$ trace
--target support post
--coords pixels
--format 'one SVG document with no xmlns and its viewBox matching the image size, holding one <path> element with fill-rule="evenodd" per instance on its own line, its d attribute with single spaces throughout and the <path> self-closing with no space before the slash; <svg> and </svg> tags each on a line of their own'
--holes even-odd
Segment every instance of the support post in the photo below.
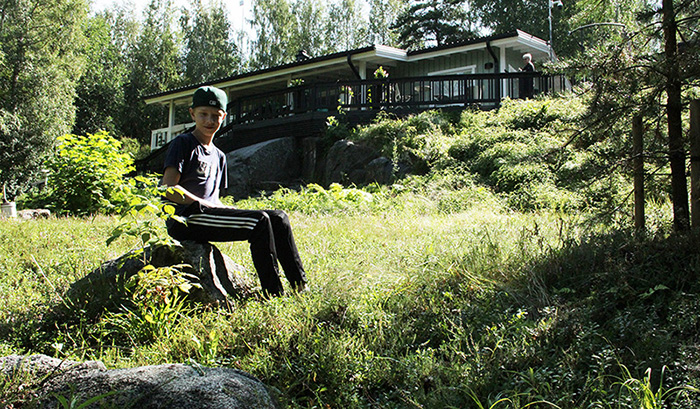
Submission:
<svg viewBox="0 0 700 409">
<path fill-rule="evenodd" d="M 691 176 L 691 226 L 696 229 L 700 228 L 700 100 L 693 100 L 690 104 L 690 132 L 689 136 L 690 142 Z"/>
<path fill-rule="evenodd" d="M 633 142 L 633 158 L 634 180 L 634 193 L 635 209 L 634 216 L 635 228 L 642 231 L 645 227 L 645 202 L 644 179 L 644 165 L 643 142 L 643 119 L 641 115 L 638 115 L 633 118 L 632 130 Z"/>
<path fill-rule="evenodd" d="M 170 141 L 174 138 L 173 132 L 173 128 L 175 125 L 175 105 L 174 101 L 170 101 L 169 106 L 168 128 L 168 135 L 165 142 L 166 143 Z"/>
</svg>

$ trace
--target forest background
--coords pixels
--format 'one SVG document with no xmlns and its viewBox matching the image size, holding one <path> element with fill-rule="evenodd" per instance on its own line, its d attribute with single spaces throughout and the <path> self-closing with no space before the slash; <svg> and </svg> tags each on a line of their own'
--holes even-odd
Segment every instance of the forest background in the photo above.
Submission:
<svg viewBox="0 0 700 409">
<path fill-rule="evenodd" d="M 67 133 L 82 135 L 103 130 L 125 142 L 128 150 L 138 157 L 146 153 L 151 129 L 159 128 L 168 117 L 161 106 L 145 106 L 143 96 L 155 93 L 290 62 L 301 49 L 314 56 L 375 44 L 413 48 L 442 44 L 518 28 L 542 38 L 548 38 L 548 2 L 541 0 L 434 0 L 416 1 L 394 0 L 340 0 L 326 3 L 310 0 L 254 0 L 245 28 L 234 30 L 227 9 L 221 1 L 192 0 L 188 7 L 176 8 L 170 0 L 151 0 L 141 14 L 130 2 L 95 13 L 87 0 L 5 0 L 0 5 L 0 181 L 6 188 L 8 197 L 16 197 L 41 170 L 46 159 L 53 154 L 58 137 Z M 631 33 L 655 17 L 643 17 L 644 13 L 658 16 L 658 4 L 644 0 L 605 2 L 577 0 L 553 10 L 553 41 L 560 58 L 595 53 L 590 44 L 600 44 L 599 38 L 617 42 L 616 30 L 605 27 L 573 31 L 590 23 L 613 22 L 626 25 Z"/>
</svg>

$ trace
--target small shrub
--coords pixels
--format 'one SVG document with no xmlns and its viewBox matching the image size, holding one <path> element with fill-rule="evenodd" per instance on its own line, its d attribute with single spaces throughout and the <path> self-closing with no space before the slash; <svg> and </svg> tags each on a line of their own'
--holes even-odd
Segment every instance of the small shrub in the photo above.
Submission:
<svg viewBox="0 0 700 409">
<path fill-rule="evenodd" d="M 48 206 L 60 214 L 84 215 L 98 213 L 108 214 L 116 212 L 128 203 L 131 191 L 124 181 L 124 175 L 133 170 L 131 157 L 121 151 L 121 142 L 102 131 L 88 136 L 66 135 L 58 138 L 58 147 L 56 153 L 48 162 L 50 173 L 48 179 L 49 194 L 47 196 Z"/>
<path fill-rule="evenodd" d="M 243 208 L 278 208 L 290 211 L 298 211 L 310 213 L 327 213 L 335 211 L 352 211 L 370 208 L 374 198 L 373 194 L 363 190 L 354 188 L 345 188 L 337 183 L 332 183 L 327 190 L 318 184 L 310 184 L 297 191 L 287 188 L 279 189 L 269 196 L 259 199 L 244 200 L 236 203 L 236 207 Z"/>
<path fill-rule="evenodd" d="M 185 302 L 185 296 L 193 286 L 200 286 L 196 283 L 197 278 L 180 271 L 181 266 L 174 266 L 157 268 L 147 264 L 140 272 L 129 279 L 126 284 L 126 289 L 130 291 L 133 303 L 130 307 L 122 306 L 122 311 L 107 314 L 98 327 L 98 333 L 109 334 L 113 336 L 128 337 L 134 345 L 150 342 L 170 335 L 187 309 Z"/>
<path fill-rule="evenodd" d="M 141 144 L 137 139 L 125 137 L 121 139 L 122 147 L 122 151 L 128 153 L 133 158 L 137 160 L 142 159 L 146 157 L 150 154 L 150 146 Z"/>
<path fill-rule="evenodd" d="M 496 191 L 514 191 L 523 187 L 538 184 L 544 184 L 552 180 L 552 174 L 544 165 L 533 163 L 518 163 L 500 167 L 497 171 L 492 173 L 490 178 Z"/>
<path fill-rule="evenodd" d="M 161 203 L 162 193 L 166 190 L 166 186 L 159 186 L 159 180 L 154 177 L 138 176 L 128 181 L 133 192 L 121 216 L 121 223 L 114 228 L 106 243 L 108 245 L 123 236 L 139 239 L 142 247 L 158 245 L 173 245 L 174 241 L 167 233 L 165 229 L 165 220 L 171 218 L 184 223 L 184 219 L 175 215 L 175 209 L 172 205 Z"/>
<path fill-rule="evenodd" d="M 373 124 L 358 128 L 352 138 L 370 146 L 395 163 L 403 163 L 409 165 L 416 174 L 426 173 L 434 166 L 444 161 L 447 157 L 450 136 L 455 133 L 453 126 L 448 117 L 437 111 L 429 111 L 402 119 L 393 119 L 387 114 L 380 114 Z"/>
</svg>

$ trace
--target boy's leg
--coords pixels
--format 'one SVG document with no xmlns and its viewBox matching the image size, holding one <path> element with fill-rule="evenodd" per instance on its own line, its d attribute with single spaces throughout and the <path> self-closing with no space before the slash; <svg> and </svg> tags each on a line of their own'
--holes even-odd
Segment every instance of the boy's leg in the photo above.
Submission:
<svg viewBox="0 0 700 409">
<path fill-rule="evenodd" d="M 286 278 L 294 288 L 301 288 L 306 282 L 306 274 L 296 246 L 288 216 L 285 212 L 278 210 L 264 210 L 269 217 L 271 222 L 278 259 L 283 268 Z"/>
<path fill-rule="evenodd" d="M 275 296 L 284 292 L 280 281 L 275 242 L 270 217 L 264 212 L 260 211 L 225 208 L 210 208 L 193 204 L 183 215 L 187 220 L 187 226 L 175 226 L 171 234 L 175 238 L 179 240 L 191 240 L 201 242 L 214 242 L 241 241 L 245 240 L 249 241 L 253 262 L 259 277 L 263 291 Z"/>
</svg>

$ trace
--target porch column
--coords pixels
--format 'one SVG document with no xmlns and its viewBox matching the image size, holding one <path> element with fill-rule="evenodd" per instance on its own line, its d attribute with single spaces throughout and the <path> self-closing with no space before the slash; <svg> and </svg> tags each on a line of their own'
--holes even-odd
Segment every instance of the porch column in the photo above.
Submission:
<svg viewBox="0 0 700 409">
<path fill-rule="evenodd" d="M 173 100 L 172 99 L 169 103 L 169 110 L 168 131 L 168 135 L 166 143 L 173 139 L 173 128 L 175 125 L 175 104 Z"/>
<path fill-rule="evenodd" d="M 294 110 L 294 100 L 292 94 L 289 92 L 285 95 L 286 103 L 289 106 L 290 110 Z M 287 88 L 292 87 L 292 78 L 291 74 L 288 74 L 286 80 L 286 84 Z"/>
<path fill-rule="evenodd" d="M 367 61 L 360 61 L 358 69 L 361 80 L 367 80 Z M 367 103 L 367 95 L 366 91 L 365 86 L 361 86 L 359 90 L 357 90 L 359 95 L 355 96 L 355 98 L 359 98 L 359 103 L 363 105 Z M 363 107 L 362 110 L 368 109 Z"/>
<path fill-rule="evenodd" d="M 500 47 L 499 69 L 499 73 L 504 73 L 507 71 L 506 56 L 506 51 L 505 47 Z M 506 97 L 508 93 L 507 86 L 507 80 L 503 78 L 501 85 L 501 98 Z"/>
<path fill-rule="evenodd" d="M 363 80 L 367 79 L 367 62 L 365 61 L 361 61 L 360 60 L 358 69 L 360 76 L 360 78 Z"/>
</svg>

